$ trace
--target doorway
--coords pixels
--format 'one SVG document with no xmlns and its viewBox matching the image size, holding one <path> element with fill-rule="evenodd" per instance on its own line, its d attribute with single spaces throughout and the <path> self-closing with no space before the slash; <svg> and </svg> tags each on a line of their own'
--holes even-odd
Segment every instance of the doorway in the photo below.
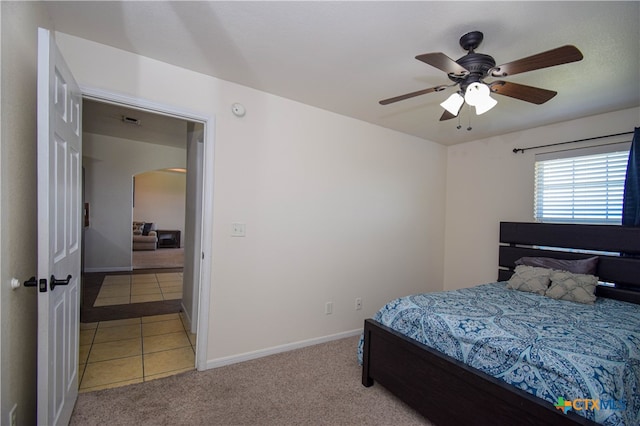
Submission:
<svg viewBox="0 0 640 426">
<path fill-rule="evenodd" d="M 102 259 L 112 262 L 100 265 L 85 258 L 85 270 L 89 273 L 101 273 L 105 276 L 129 275 L 132 287 L 135 280 L 142 286 L 149 285 L 143 281 L 150 276 L 155 276 L 161 289 L 163 282 L 159 277 L 171 275 L 174 280 L 179 274 L 183 281 L 178 317 L 152 311 L 140 317 L 130 314 L 108 325 L 127 326 L 137 323 L 140 330 L 150 330 L 158 325 L 146 324 L 152 322 L 162 322 L 171 327 L 181 325 L 183 329 L 168 332 L 185 332 L 195 356 L 190 365 L 204 366 L 206 350 L 206 321 L 201 320 L 208 309 L 208 303 L 201 304 L 199 300 L 207 300 L 209 268 L 204 253 L 210 253 L 208 244 L 203 244 L 203 235 L 210 235 L 210 224 L 204 220 L 204 206 L 211 206 L 210 198 L 204 193 L 205 179 L 211 179 L 212 170 L 205 170 L 205 156 L 212 156 L 212 150 L 205 146 L 206 134 L 211 137 L 206 143 L 212 144 L 212 124 L 209 118 L 188 116 L 172 109 L 112 95 L 89 93 L 85 93 L 84 101 L 85 111 L 96 109 L 110 111 L 100 124 L 84 126 L 83 133 L 102 132 L 102 136 L 89 138 L 99 139 L 104 136 L 115 148 L 122 147 L 122 140 L 140 142 L 144 148 L 141 152 L 138 148 L 138 155 L 143 156 L 140 167 L 131 164 L 131 156 L 120 150 L 121 161 L 141 172 L 153 162 L 149 160 L 157 156 L 153 146 L 161 146 L 164 151 L 182 151 L 184 155 L 180 162 L 166 165 L 184 167 L 187 171 L 187 196 L 184 221 L 184 228 L 180 229 L 184 251 L 184 266 L 178 270 L 170 269 L 133 271 L 131 244 L 132 209 L 129 209 L 128 230 L 128 240 L 109 241 L 107 233 L 99 233 L 91 223 L 101 221 L 97 212 L 105 208 L 94 203 L 84 204 L 88 208 L 86 232 L 92 232 L 88 239 L 98 236 L 108 242 L 106 249 L 129 244 L 128 262 L 122 262 L 123 256 L 101 255 Z M 87 162 L 105 160 L 103 148 L 96 148 L 95 140 L 88 142 L 92 148 L 84 150 Z M 145 122 L 158 120 L 161 124 L 153 129 L 147 139 L 141 139 L 142 119 L 135 117 L 144 117 Z M 81 335 L 96 335 L 93 325 L 100 322 L 93 317 L 90 325 L 81 325 Z M 113 124 L 119 124 L 124 134 L 113 133 L 107 134 L 108 120 Z M 181 123 L 181 135 L 176 135 L 169 123 Z M 84 254 L 96 256 L 88 246 Z M 168 134 L 170 142 L 162 138 Z M 132 195 L 129 199 L 132 207 L 133 199 Z M 124 250 L 119 250 L 119 255 L 123 254 Z M 198 334 L 198 342 L 193 338 Z M 164 227 L 177 228 L 173 225 Z M 90 170 L 94 165 L 88 164 Z M 87 355 L 85 361 L 91 360 Z"/>
</svg>

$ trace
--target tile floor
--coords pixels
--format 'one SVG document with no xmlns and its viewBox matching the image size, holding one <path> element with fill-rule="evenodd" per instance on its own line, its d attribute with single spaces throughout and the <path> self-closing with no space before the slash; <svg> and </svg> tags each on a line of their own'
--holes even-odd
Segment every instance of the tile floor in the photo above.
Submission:
<svg viewBox="0 0 640 426">
<path fill-rule="evenodd" d="M 146 317 L 88 323 L 81 323 L 80 333 L 79 380 L 79 392 L 85 392 L 122 386 L 168 376 L 195 369 L 195 353 L 196 335 L 189 332 L 182 314 L 175 313 Z"/>
<path fill-rule="evenodd" d="M 93 307 L 120 305 L 124 304 L 150 302 L 178 299 L 182 299 L 182 292 L 183 272 L 171 272 L 167 273 L 130 274 L 114 275 L 106 275 Z"/>
</svg>

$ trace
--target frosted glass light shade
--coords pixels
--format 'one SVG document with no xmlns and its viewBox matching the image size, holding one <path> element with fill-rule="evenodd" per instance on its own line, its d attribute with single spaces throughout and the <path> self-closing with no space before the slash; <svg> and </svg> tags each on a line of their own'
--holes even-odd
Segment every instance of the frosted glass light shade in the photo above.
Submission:
<svg viewBox="0 0 640 426">
<path fill-rule="evenodd" d="M 489 96 L 489 89 L 486 85 L 476 82 L 469 85 L 466 90 L 465 96 L 465 100 L 470 106 L 475 106 L 485 98 Z"/>
<path fill-rule="evenodd" d="M 490 90 L 488 86 L 481 83 L 476 82 L 468 85 L 465 95 L 465 101 L 470 105 L 476 107 L 476 114 L 480 115 L 490 110 L 497 104 L 496 100 L 490 97 Z"/>
<path fill-rule="evenodd" d="M 458 115 L 459 111 L 462 106 L 464 102 L 464 98 L 458 93 L 454 93 L 446 100 L 440 104 L 443 108 L 456 117 Z"/>
<path fill-rule="evenodd" d="M 487 97 L 482 100 L 478 103 L 477 103 L 475 107 L 476 113 L 478 115 L 480 115 L 488 111 L 494 107 L 497 103 L 497 101 L 489 96 L 488 94 Z"/>
</svg>

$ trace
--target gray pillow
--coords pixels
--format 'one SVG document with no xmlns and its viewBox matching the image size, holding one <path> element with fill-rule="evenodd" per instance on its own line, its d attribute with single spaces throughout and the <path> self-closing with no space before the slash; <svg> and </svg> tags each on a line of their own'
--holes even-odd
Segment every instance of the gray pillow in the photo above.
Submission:
<svg viewBox="0 0 640 426">
<path fill-rule="evenodd" d="M 596 301 L 595 291 L 598 281 L 598 277 L 592 275 L 580 274 L 576 274 L 565 271 L 552 271 L 550 276 L 551 284 L 544 294 L 545 296 L 556 299 L 576 302 L 586 304 L 592 304 Z"/>
<path fill-rule="evenodd" d="M 595 256 L 590 258 L 574 260 L 559 259 L 544 257 L 523 257 L 515 261 L 515 265 L 523 265 L 539 267 L 565 271 L 581 274 L 596 275 L 599 257 Z"/>
<path fill-rule="evenodd" d="M 543 296 L 548 287 L 549 287 L 551 270 L 549 269 L 522 265 L 518 265 L 515 269 L 514 273 L 507 283 L 507 288 L 522 291 L 535 293 Z"/>
</svg>

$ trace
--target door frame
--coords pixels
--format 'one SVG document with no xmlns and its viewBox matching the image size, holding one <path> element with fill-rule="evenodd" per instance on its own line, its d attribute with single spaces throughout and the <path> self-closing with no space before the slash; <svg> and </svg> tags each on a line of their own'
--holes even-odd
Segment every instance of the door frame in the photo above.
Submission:
<svg viewBox="0 0 640 426">
<path fill-rule="evenodd" d="M 212 261 L 213 223 L 213 205 L 215 117 L 191 111 L 178 107 L 158 103 L 113 92 L 80 85 L 83 99 L 120 105 L 172 117 L 204 124 L 203 158 L 200 163 L 203 171 L 202 194 L 202 209 L 201 213 L 202 227 L 200 235 L 201 243 L 201 254 L 193 253 L 200 257 L 200 277 L 198 285 L 197 327 L 196 336 L 195 367 L 200 371 L 207 369 L 207 356 L 211 283 Z"/>
</svg>

